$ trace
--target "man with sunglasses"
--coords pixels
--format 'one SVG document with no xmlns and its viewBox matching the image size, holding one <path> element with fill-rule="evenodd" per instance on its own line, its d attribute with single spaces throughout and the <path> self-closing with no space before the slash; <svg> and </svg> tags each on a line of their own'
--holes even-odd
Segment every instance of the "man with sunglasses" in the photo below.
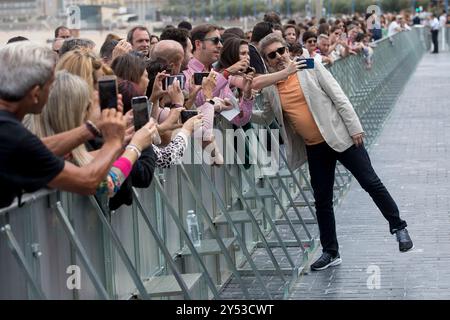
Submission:
<svg viewBox="0 0 450 320">
<path fill-rule="evenodd" d="M 189 61 L 187 70 L 183 71 L 186 77 L 186 89 L 190 92 L 191 79 L 195 73 L 206 72 L 214 72 L 212 68 L 213 64 L 219 60 L 223 42 L 218 27 L 211 24 L 204 24 L 196 27 L 191 31 L 191 37 L 193 49 L 193 58 Z M 214 105 L 212 99 L 216 97 L 223 99 L 229 99 L 232 103 L 237 103 L 232 91 L 231 91 L 227 77 L 232 74 L 226 72 L 224 74 L 216 73 L 215 77 L 216 85 L 215 89 L 212 93 L 212 96 L 206 96 L 202 90 L 197 94 L 195 105 L 198 107 L 208 104 Z M 233 118 L 231 122 L 238 126 L 242 126 L 248 123 L 252 114 L 253 104 L 253 97 L 250 90 L 250 95 L 244 94 L 243 99 L 236 105 L 232 106 L 241 110 L 240 114 Z M 248 65 L 244 67 L 247 69 Z"/>
<path fill-rule="evenodd" d="M 323 270 L 329 267 L 338 265 L 342 262 L 339 253 L 333 208 L 333 191 L 336 161 L 338 160 L 349 170 L 367 193 L 368 192 L 383 215 L 388 220 L 391 234 L 396 234 L 400 251 L 405 252 L 414 247 L 406 229 L 407 223 L 401 219 L 396 204 L 374 171 L 363 143 L 363 128 L 353 107 L 337 82 L 328 70 L 321 63 L 315 63 L 313 69 L 305 69 L 307 63 L 302 63 L 297 73 L 290 76 L 276 85 L 263 89 L 264 104 L 262 111 L 254 111 L 251 121 L 268 125 L 275 117 L 279 123 L 282 138 L 285 142 L 288 164 L 293 171 L 308 160 L 311 182 L 314 193 L 316 211 L 323 253 L 321 257 L 310 266 L 312 270 Z M 260 41 L 261 52 L 271 73 L 281 70 L 290 62 L 289 53 L 283 38 L 270 34 Z M 308 56 L 305 49 L 303 55 Z"/>
</svg>

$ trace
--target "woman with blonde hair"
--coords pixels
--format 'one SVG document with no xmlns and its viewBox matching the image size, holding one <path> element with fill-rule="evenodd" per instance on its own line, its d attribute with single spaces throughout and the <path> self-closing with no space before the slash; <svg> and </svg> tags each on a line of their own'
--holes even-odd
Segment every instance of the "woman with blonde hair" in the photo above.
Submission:
<svg viewBox="0 0 450 320">
<path fill-rule="evenodd" d="M 168 167 L 174 164 L 182 157 L 187 144 L 187 140 L 193 129 L 193 122 L 201 117 L 195 117 L 185 123 L 181 131 L 167 148 L 160 149 L 152 145 L 152 138 L 157 132 L 155 124 L 152 120 L 134 134 L 121 157 L 115 162 L 104 182 L 98 188 L 98 195 L 107 193 L 111 197 L 117 194 L 126 180 L 128 180 L 126 194 L 122 193 L 119 200 L 115 203 L 111 209 L 115 209 L 122 204 L 131 204 L 131 186 L 147 187 L 151 182 L 155 165 L 161 167 Z M 100 109 L 97 99 L 90 99 L 89 87 L 83 79 L 66 71 L 58 71 L 46 105 L 39 117 L 33 117 L 27 126 L 34 133 L 41 138 L 69 130 L 79 126 L 84 122 L 97 119 L 100 113 Z M 69 159 L 77 165 L 82 166 L 92 161 L 93 157 L 85 145 L 80 145 L 70 153 Z M 133 179 L 126 179 L 129 175 Z"/>
<path fill-rule="evenodd" d="M 69 52 L 64 55 L 58 62 L 55 69 L 56 71 L 65 70 L 71 73 L 79 76 L 85 80 L 89 86 L 89 89 L 91 93 L 97 88 L 98 79 L 103 75 L 102 68 L 103 65 L 101 60 L 90 50 L 85 48 L 81 48 Z"/>
</svg>

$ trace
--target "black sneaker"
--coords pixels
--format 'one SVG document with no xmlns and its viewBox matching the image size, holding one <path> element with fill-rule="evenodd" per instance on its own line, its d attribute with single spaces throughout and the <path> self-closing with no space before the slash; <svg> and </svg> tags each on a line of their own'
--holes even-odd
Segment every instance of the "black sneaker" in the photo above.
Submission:
<svg viewBox="0 0 450 320">
<path fill-rule="evenodd" d="M 324 252 L 321 256 L 321 257 L 316 260 L 311 266 L 311 270 L 314 271 L 320 271 L 328 268 L 329 267 L 340 265 L 342 263 L 342 259 L 341 259 L 339 254 L 337 254 L 334 258 L 330 253 Z"/>
<path fill-rule="evenodd" d="M 413 243 L 410 237 L 406 228 L 396 231 L 397 240 L 399 243 L 399 249 L 401 252 L 405 252 L 408 251 L 414 247 Z"/>
</svg>

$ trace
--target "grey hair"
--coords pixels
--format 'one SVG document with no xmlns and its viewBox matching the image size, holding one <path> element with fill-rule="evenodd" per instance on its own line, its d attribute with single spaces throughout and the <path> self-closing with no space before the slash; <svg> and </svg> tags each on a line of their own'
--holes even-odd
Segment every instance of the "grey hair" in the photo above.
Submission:
<svg viewBox="0 0 450 320">
<path fill-rule="evenodd" d="M 259 44 L 260 48 L 260 52 L 264 59 L 265 60 L 267 60 L 267 58 L 264 52 L 267 47 L 274 43 L 276 43 L 278 42 L 285 46 L 287 46 L 287 44 L 283 37 L 275 33 L 270 33 L 262 39 L 261 40 Z"/>
<path fill-rule="evenodd" d="M 92 40 L 83 38 L 73 38 L 69 39 L 66 39 L 63 43 L 59 51 L 59 55 L 60 57 L 66 53 L 70 51 L 82 48 L 94 49 L 95 45 L 95 44 Z"/>
<path fill-rule="evenodd" d="M 15 102 L 19 101 L 24 98 L 31 89 L 36 86 L 42 86 L 50 80 L 53 74 L 57 58 L 55 53 L 50 48 L 28 41 L 22 41 L 9 44 L 0 49 L 0 98 L 6 101 Z"/>
<path fill-rule="evenodd" d="M 317 43 L 319 44 L 321 43 L 323 39 L 329 39 L 329 36 L 325 34 L 320 34 L 317 39 Z"/>
</svg>

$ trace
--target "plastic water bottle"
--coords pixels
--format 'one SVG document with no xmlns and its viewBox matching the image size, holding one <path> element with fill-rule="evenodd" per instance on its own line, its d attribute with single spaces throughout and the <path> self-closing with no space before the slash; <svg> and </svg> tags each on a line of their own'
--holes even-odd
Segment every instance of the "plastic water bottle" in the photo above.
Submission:
<svg viewBox="0 0 450 320">
<path fill-rule="evenodd" d="M 186 218 L 187 223 L 188 233 L 192 242 L 195 247 L 199 247 L 201 245 L 200 238 L 199 226 L 198 219 L 196 215 L 193 210 L 188 210 L 188 214 Z"/>
</svg>

